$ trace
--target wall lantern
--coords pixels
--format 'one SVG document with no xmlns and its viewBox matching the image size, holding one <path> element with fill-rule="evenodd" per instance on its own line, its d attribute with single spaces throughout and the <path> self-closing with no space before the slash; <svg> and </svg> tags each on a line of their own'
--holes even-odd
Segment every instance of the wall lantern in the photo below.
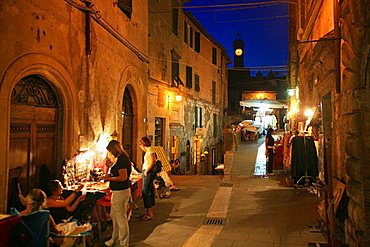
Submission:
<svg viewBox="0 0 370 247">
<path fill-rule="evenodd" d="M 175 99 L 177 102 L 181 102 L 182 100 L 182 96 L 179 94 L 178 93 L 175 97 Z"/>
</svg>

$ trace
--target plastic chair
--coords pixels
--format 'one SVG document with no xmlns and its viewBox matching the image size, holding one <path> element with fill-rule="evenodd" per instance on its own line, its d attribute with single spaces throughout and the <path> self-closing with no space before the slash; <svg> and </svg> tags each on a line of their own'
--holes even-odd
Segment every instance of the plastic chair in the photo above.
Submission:
<svg viewBox="0 0 370 247">
<path fill-rule="evenodd" d="M 76 239 L 81 238 L 82 246 L 86 246 L 86 238 L 92 234 L 92 230 L 72 235 L 59 235 L 49 232 L 50 213 L 49 210 L 41 210 L 33 212 L 27 215 L 20 215 L 16 208 L 11 208 L 11 214 L 21 216 L 21 229 L 25 229 L 27 234 L 31 237 L 26 239 L 22 236 L 26 232 L 23 231 L 13 231 L 11 238 L 13 238 L 13 242 L 18 239 L 20 240 L 25 239 L 24 242 L 18 240 L 17 246 L 36 247 L 40 247 L 49 246 L 49 237 L 56 238 L 64 238 L 69 239 L 73 238 Z M 68 246 L 67 244 L 62 246 Z"/>
<path fill-rule="evenodd" d="M 49 224 L 50 214 L 48 210 L 38 210 L 40 211 L 33 212 L 27 215 L 21 215 L 21 220 L 20 224 L 26 229 L 29 234 L 31 238 L 25 242 L 20 245 L 30 247 L 36 246 L 40 247 L 45 246 L 49 246 L 48 240 L 49 236 Z M 14 232 L 12 238 L 22 239 L 22 236 L 20 234 L 23 232 Z M 14 208 L 11 208 L 11 215 L 20 215 L 18 211 Z"/>
</svg>

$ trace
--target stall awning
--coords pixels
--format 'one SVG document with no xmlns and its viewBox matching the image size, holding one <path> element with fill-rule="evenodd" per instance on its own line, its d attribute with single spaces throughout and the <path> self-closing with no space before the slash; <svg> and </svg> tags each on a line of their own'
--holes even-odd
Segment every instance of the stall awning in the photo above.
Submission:
<svg viewBox="0 0 370 247">
<path fill-rule="evenodd" d="M 254 99 L 256 100 L 246 100 L 240 101 L 240 106 L 242 106 L 250 108 L 287 108 L 287 102 L 283 100 L 280 101 L 278 100 L 260 99 L 262 100 Z"/>
</svg>

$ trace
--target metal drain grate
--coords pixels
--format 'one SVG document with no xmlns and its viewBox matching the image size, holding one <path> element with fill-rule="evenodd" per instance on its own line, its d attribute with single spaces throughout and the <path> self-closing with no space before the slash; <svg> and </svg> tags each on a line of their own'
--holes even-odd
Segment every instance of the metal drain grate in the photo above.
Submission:
<svg viewBox="0 0 370 247">
<path fill-rule="evenodd" d="M 212 218 L 206 218 L 204 223 L 207 225 L 224 225 L 226 221 L 226 219 Z"/>
<path fill-rule="evenodd" d="M 233 184 L 231 183 L 222 183 L 221 182 L 220 187 L 233 187 Z"/>
</svg>

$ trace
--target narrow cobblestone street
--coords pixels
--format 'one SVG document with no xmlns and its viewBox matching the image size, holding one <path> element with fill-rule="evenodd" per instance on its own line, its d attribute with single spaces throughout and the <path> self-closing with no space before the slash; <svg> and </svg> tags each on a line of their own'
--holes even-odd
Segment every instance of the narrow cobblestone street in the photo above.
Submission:
<svg viewBox="0 0 370 247">
<path fill-rule="evenodd" d="M 146 222 L 141 222 L 138 217 L 145 212 L 140 202 L 140 208 L 134 211 L 130 224 L 130 246 L 216 246 L 285 247 L 291 247 L 308 246 L 308 242 L 326 242 L 325 235 L 321 233 L 310 233 L 310 226 L 318 224 L 319 217 L 316 208 L 321 199 L 310 193 L 305 189 L 297 189 L 293 187 L 286 187 L 284 171 L 274 171 L 278 174 L 272 177 L 254 176 L 258 148 L 263 142 L 263 138 L 255 142 L 242 143 L 236 152 L 227 154 L 225 168 L 225 175 L 203 176 L 193 175 L 173 176 L 174 183 L 182 190 L 171 193 L 170 198 L 158 200 L 154 210 L 154 219 Z M 109 238 L 111 228 L 104 233 L 97 246 L 103 246 L 103 242 Z M 206 220 L 215 219 L 216 224 L 211 224 Z M 227 163 L 229 159 L 231 166 Z"/>
</svg>

